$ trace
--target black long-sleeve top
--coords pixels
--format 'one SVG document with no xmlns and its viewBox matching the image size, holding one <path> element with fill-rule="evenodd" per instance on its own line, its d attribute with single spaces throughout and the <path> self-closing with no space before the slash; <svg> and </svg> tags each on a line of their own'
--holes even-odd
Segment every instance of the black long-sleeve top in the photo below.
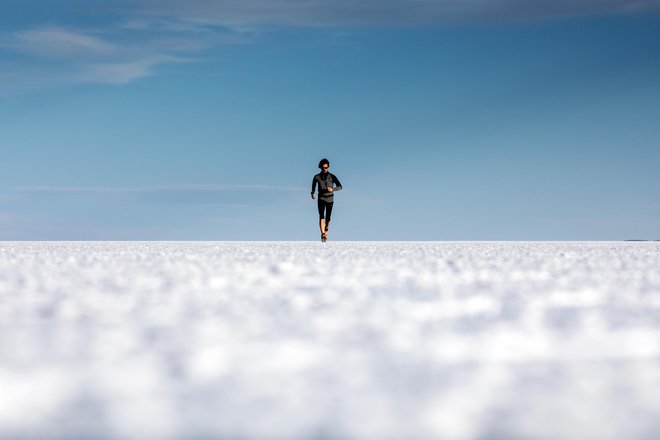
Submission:
<svg viewBox="0 0 660 440">
<path fill-rule="evenodd" d="M 319 199 L 328 202 L 334 202 L 333 193 L 342 189 L 342 185 L 336 176 L 330 172 L 326 173 L 320 172 L 314 176 L 312 183 L 312 189 L 311 193 L 314 194 L 318 183 L 318 195 Z M 328 191 L 327 188 L 333 188 L 333 192 Z"/>
</svg>

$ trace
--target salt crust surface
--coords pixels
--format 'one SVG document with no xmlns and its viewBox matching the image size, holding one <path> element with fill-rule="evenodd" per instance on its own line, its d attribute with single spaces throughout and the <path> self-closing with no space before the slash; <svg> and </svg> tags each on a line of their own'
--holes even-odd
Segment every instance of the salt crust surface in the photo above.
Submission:
<svg viewBox="0 0 660 440">
<path fill-rule="evenodd" d="M 265 439 L 316 438 L 377 439 L 657 439 L 660 435 L 660 243 L 594 242 L 233 242 L 0 242 L 0 438 L 226 438 Z"/>
</svg>

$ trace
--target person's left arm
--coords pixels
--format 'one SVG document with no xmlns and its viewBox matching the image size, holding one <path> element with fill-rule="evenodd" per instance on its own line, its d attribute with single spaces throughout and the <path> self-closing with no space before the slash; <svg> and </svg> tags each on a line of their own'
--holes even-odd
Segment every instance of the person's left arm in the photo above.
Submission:
<svg viewBox="0 0 660 440">
<path fill-rule="evenodd" d="M 333 192 L 342 190 L 342 186 L 340 182 L 337 177 L 333 174 L 332 176 L 332 180 L 335 186 L 333 189 Z"/>
</svg>

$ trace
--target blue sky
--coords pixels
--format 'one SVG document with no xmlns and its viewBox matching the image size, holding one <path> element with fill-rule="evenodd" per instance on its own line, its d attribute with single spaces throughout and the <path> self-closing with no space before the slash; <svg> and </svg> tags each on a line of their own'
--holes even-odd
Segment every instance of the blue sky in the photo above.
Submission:
<svg viewBox="0 0 660 440">
<path fill-rule="evenodd" d="M 345 189 L 336 195 L 330 238 L 337 240 L 583 240 L 660 239 L 660 1 L 501 1 L 479 2 L 416 0 L 305 2 L 300 0 L 188 1 L 7 1 L 0 4 L 0 149 L 3 167 L 0 176 L 0 240 L 315 240 L 318 233 L 316 206 L 308 195 L 319 158 L 327 157 Z"/>
</svg>

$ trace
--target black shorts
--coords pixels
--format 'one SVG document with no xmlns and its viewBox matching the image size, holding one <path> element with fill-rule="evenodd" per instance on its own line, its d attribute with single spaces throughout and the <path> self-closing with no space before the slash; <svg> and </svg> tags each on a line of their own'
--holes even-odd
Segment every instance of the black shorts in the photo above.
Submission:
<svg viewBox="0 0 660 440">
<path fill-rule="evenodd" d="M 330 222 L 333 205 L 334 202 L 329 202 L 325 201 L 320 198 L 318 200 L 318 205 L 319 219 L 323 219 L 325 217 L 326 224 Z"/>
</svg>

